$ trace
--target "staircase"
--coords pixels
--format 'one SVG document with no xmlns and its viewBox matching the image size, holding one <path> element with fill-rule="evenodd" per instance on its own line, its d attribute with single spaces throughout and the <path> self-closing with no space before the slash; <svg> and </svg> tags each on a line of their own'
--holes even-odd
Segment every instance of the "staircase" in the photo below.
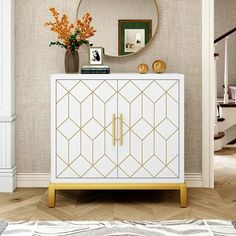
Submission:
<svg viewBox="0 0 236 236">
<path fill-rule="evenodd" d="M 215 120 L 214 139 L 214 150 L 216 151 L 220 150 L 224 147 L 236 147 L 236 98 L 229 97 L 228 70 L 228 40 L 231 35 L 236 32 L 236 27 L 235 27 L 214 41 L 215 45 L 224 39 L 225 45 L 225 54 L 224 77 L 224 98 L 217 98 L 217 87 L 215 88 L 216 110 Z M 217 53 L 214 54 L 215 60 L 215 72 L 216 86 L 217 84 L 217 72 L 216 74 L 217 60 L 220 55 Z"/>
<path fill-rule="evenodd" d="M 229 100 L 229 104 L 225 104 L 220 100 L 218 99 L 217 103 L 218 111 L 217 125 L 215 127 L 215 134 L 214 138 L 215 142 L 215 151 L 221 150 L 223 146 L 224 147 L 236 147 L 236 145 L 233 145 L 233 141 L 236 137 L 236 105 L 235 100 Z M 230 134 L 230 129 L 234 130 L 235 127 L 235 134 L 232 138 L 232 134 Z M 232 142 L 231 144 L 227 145 L 230 142 Z"/>
</svg>

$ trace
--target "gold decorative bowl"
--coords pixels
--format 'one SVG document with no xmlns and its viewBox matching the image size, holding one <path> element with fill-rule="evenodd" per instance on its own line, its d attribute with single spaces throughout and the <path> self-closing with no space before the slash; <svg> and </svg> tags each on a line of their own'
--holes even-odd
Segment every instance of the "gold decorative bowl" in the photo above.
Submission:
<svg viewBox="0 0 236 236">
<path fill-rule="evenodd" d="M 148 72 L 148 68 L 147 64 L 141 64 L 138 66 L 138 70 L 140 74 L 146 74 Z"/>
<path fill-rule="evenodd" d="M 154 72 L 159 73 L 163 73 L 166 69 L 166 63 L 164 61 L 160 60 L 157 60 L 153 62 L 152 67 Z"/>
</svg>

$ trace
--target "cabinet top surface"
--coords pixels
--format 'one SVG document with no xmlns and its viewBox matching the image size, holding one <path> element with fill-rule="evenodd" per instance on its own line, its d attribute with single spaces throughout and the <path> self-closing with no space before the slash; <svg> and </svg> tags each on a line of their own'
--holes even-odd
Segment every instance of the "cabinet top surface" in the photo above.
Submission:
<svg viewBox="0 0 236 236">
<path fill-rule="evenodd" d="M 81 74 L 77 73 L 79 74 L 55 74 L 51 75 L 51 78 L 54 79 L 90 79 L 88 80 L 96 79 L 96 80 L 100 79 L 102 80 L 106 79 L 113 80 L 111 79 L 119 80 L 130 79 L 134 80 L 143 79 L 176 79 L 180 80 L 184 79 L 184 75 L 183 74 L 175 73 L 164 73 L 160 74 L 154 73 L 141 74 L 137 73 L 121 73 L 101 74 Z"/>
</svg>

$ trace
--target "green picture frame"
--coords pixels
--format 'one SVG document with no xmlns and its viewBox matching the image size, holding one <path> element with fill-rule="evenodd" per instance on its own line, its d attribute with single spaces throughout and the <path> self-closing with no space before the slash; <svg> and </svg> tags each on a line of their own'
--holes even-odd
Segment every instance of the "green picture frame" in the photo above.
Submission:
<svg viewBox="0 0 236 236">
<path fill-rule="evenodd" d="M 150 19 L 143 19 L 139 20 L 135 19 L 120 19 L 122 20 L 118 20 L 118 55 L 121 56 L 131 54 L 136 52 L 140 50 L 145 47 L 146 44 L 151 40 L 152 36 L 152 20 Z"/>
</svg>

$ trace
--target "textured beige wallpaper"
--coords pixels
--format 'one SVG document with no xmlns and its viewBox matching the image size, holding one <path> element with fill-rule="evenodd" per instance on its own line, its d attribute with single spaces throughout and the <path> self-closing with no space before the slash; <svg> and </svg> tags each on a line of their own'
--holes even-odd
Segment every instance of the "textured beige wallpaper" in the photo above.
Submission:
<svg viewBox="0 0 236 236">
<path fill-rule="evenodd" d="M 215 0 L 215 38 L 216 38 L 222 35 L 236 26 L 236 0 Z M 228 51 L 229 72 L 229 84 L 232 84 L 236 85 L 236 33 L 234 33 L 228 40 L 228 46 L 229 52 Z M 224 90 L 222 86 L 224 83 L 224 55 L 225 57 L 224 50 L 224 39 L 217 44 L 216 49 L 216 53 L 217 51 L 220 55 L 220 56 L 217 62 L 217 78 L 218 96 L 223 98 Z"/>
<path fill-rule="evenodd" d="M 50 172 L 50 74 L 64 72 L 64 50 L 57 48 L 48 48 L 48 42 L 55 39 L 55 35 L 43 27 L 44 22 L 49 18 L 48 8 L 53 5 L 59 10 L 75 16 L 78 1 L 72 0 L 16 0 L 16 111 L 17 115 L 16 132 L 16 152 L 18 172 L 39 173 Z M 201 128 L 202 124 L 201 119 L 201 35 L 201 0 L 157 0 L 160 18 L 158 33 L 152 43 L 145 50 L 138 54 L 130 57 L 120 59 L 112 58 L 105 58 L 105 63 L 110 65 L 113 72 L 136 72 L 137 65 L 142 62 L 147 63 L 151 67 L 152 62 L 156 59 L 161 58 L 166 60 L 168 68 L 167 72 L 173 72 L 184 73 L 186 77 L 185 82 L 185 154 L 186 172 L 196 173 L 201 171 Z M 87 64 L 87 48 L 82 48 L 80 52 L 80 65 Z"/>
</svg>

